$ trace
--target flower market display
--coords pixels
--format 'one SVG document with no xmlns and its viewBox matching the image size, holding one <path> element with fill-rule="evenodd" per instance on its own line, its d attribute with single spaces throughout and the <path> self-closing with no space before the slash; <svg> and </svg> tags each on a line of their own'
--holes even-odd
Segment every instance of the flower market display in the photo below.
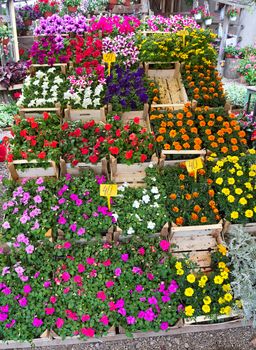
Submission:
<svg viewBox="0 0 256 350">
<path fill-rule="evenodd" d="M 256 225 L 255 191 L 256 165 L 254 120 L 240 118 L 226 109 L 226 96 L 221 77 L 217 70 L 217 54 L 213 44 L 215 36 L 210 30 L 201 28 L 194 18 L 177 15 L 166 18 L 162 16 L 149 16 L 144 21 L 134 16 L 99 15 L 86 18 L 86 11 L 104 10 L 108 2 L 65 0 L 61 5 L 56 1 L 38 0 L 35 5 L 20 7 L 19 12 L 25 26 L 29 26 L 26 10 L 33 13 L 32 20 L 40 18 L 34 30 L 35 38 L 26 63 L 30 70 L 19 72 L 24 81 L 21 95 L 12 111 L 4 110 L 8 115 L 0 125 L 12 127 L 9 137 L 2 138 L 7 152 L 6 158 L 11 180 L 5 180 L 1 206 L 3 215 L 0 230 L 0 341 L 31 341 L 47 334 L 61 339 L 78 336 L 85 339 L 123 333 L 129 336 L 137 332 L 154 331 L 173 331 L 179 326 L 189 327 L 189 323 L 199 323 L 202 315 L 205 322 L 216 323 L 222 317 L 224 321 L 238 315 L 237 305 L 246 304 L 245 296 L 238 293 L 235 261 L 221 235 L 227 225 L 247 224 Z M 188 98 L 176 106 L 163 104 L 164 93 L 157 80 L 166 67 L 174 75 L 178 67 L 181 86 Z M 190 231 L 181 239 L 196 243 L 199 248 L 189 251 L 180 250 L 174 231 Z M 13 177 L 13 170 L 34 170 L 33 175 Z M 40 169 L 46 169 L 54 163 L 56 171 L 55 176 L 45 176 Z M 146 64 L 154 64 L 155 75 L 147 75 Z M 201 254 L 207 254 L 207 265 L 198 258 Z M 93 113 L 104 110 L 104 115 L 97 118 Z M 205 19 L 210 14 L 203 13 Z"/>
</svg>

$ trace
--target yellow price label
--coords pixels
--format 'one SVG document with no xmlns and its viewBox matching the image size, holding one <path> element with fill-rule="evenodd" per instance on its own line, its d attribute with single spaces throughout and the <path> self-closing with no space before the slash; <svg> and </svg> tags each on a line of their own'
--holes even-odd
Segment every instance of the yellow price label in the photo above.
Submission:
<svg viewBox="0 0 256 350">
<path fill-rule="evenodd" d="M 185 163 L 188 173 L 190 173 L 194 172 L 195 176 L 195 182 L 197 178 L 197 172 L 198 170 L 203 168 L 203 162 L 201 157 L 197 157 L 199 158 L 192 159 L 185 162 Z"/>
<path fill-rule="evenodd" d="M 110 211 L 110 198 L 113 197 L 117 196 L 117 190 L 118 192 L 117 185 L 115 184 L 101 184 L 100 187 L 100 196 L 104 196 L 107 197 L 108 203 L 108 207 Z"/>
<path fill-rule="evenodd" d="M 114 53 L 103 53 L 103 61 L 107 63 L 108 65 L 108 75 L 110 75 L 111 63 L 117 62 L 116 61 L 116 54 Z"/>
</svg>

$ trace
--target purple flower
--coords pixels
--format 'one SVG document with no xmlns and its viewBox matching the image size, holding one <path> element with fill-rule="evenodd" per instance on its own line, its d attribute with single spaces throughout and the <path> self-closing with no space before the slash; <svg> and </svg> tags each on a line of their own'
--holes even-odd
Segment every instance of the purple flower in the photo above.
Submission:
<svg viewBox="0 0 256 350">
<path fill-rule="evenodd" d="M 84 203 L 83 202 L 81 199 L 77 199 L 75 203 L 77 207 L 78 206 L 80 206 Z"/>
<path fill-rule="evenodd" d="M 79 228 L 77 232 L 77 236 L 78 234 L 80 236 L 85 234 L 86 230 L 83 228 Z"/>
<path fill-rule="evenodd" d="M 33 198 L 34 200 L 34 202 L 38 204 L 42 202 L 42 198 L 38 195 L 37 195 Z"/>
<path fill-rule="evenodd" d="M 18 300 L 20 306 L 22 307 L 26 307 L 27 305 L 27 299 L 24 297 Z"/>
<path fill-rule="evenodd" d="M 6 324 L 5 327 L 8 328 L 12 328 L 13 326 L 16 322 L 16 320 L 12 319 L 11 322 Z"/>
<path fill-rule="evenodd" d="M 148 298 L 148 302 L 150 305 L 154 305 L 158 304 L 158 303 L 157 299 L 153 296 L 154 297 L 150 297 Z"/>
<path fill-rule="evenodd" d="M 140 275 L 143 273 L 141 269 L 142 268 L 137 267 L 133 267 L 132 272 Z"/>
<path fill-rule="evenodd" d="M 7 266 L 3 268 L 2 271 L 2 276 L 6 276 L 5 275 L 10 273 L 10 267 L 7 267 Z"/>
<path fill-rule="evenodd" d="M 104 175 L 100 176 L 96 175 L 95 177 L 97 182 L 97 184 L 100 184 L 98 185 L 105 183 L 106 181 L 106 179 Z"/>
<path fill-rule="evenodd" d="M 58 218 L 58 223 L 64 225 L 65 225 L 67 221 L 65 217 L 61 216 Z"/>
<path fill-rule="evenodd" d="M 3 322 L 7 320 L 8 316 L 8 314 L 6 313 L 1 313 L 0 311 L 0 322 Z"/>
<path fill-rule="evenodd" d="M 40 225 L 37 220 L 36 220 L 33 227 L 32 226 L 31 230 L 36 230 L 40 228 Z"/>
<path fill-rule="evenodd" d="M 19 275 L 22 275 L 24 271 L 25 271 L 23 267 L 19 266 L 15 268 L 15 272 Z"/>
<path fill-rule="evenodd" d="M 143 319 L 145 315 L 145 311 L 141 310 L 138 314 L 138 316 L 137 317 L 142 319 L 142 317 Z"/>
<path fill-rule="evenodd" d="M 3 228 L 5 229 L 9 229 L 10 227 L 10 226 L 9 222 L 5 221 L 2 225 Z"/>
<path fill-rule="evenodd" d="M 122 315 L 122 316 L 126 316 L 126 312 L 125 308 L 120 308 L 118 311 L 118 313 Z"/>
<path fill-rule="evenodd" d="M 114 272 L 115 274 L 115 276 L 119 277 L 120 276 L 122 272 L 121 268 L 116 268 Z"/>
<path fill-rule="evenodd" d="M 125 262 L 127 262 L 129 258 L 129 254 L 125 253 L 127 254 L 122 254 L 121 256 L 121 260 Z"/>
<path fill-rule="evenodd" d="M 7 313 L 9 312 L 9 305 L 7 304 L 8 305 L 0 306 L 0 312 Z"/>
<path fill-rule="evenodd" d="M 37 188 L 37 192 L 41 192 L 45 190 L 45 186 L 40 186 Z"/>
<path fill-rule="evenodd" d="M 175 293 L 176 293 L 176 292 L 179 287 L 176 281 L 174 280 L 172 280 L 170 286 L 169 284 L 168 290 L 170 294 Z"/>
<path fill-rule="evenodd" d="M 25 249 L 27 253 L 28 254 L 32 254 L 34 250 L 34 246 L 32 245 L 28 245 Z"/>
<path fill-rule="evenodd" d="M 70 199 L 73 201 L 77 201 L 79 199 L 78 195 L 77 195 L 73 193 L 73 194 L 70 195 Z"/>
<path fill-rule="evenodd" d="M 25 282 L 28 281 L 29 277 L 27 276 L 21 275 L 23 276 L 19 276 L 21 281 Z"/>
<path fill-rule="evenodd" d="M 40 319 L 36 317 L 34 317 L 32 324 L 33 326 L 38 328 L 42 326 L 43 325 L 43 321 Z"/>
<path fill-rule="evenodd" d="M 145 302 L 146 301 L 146 297 L 142 297 L 138 299 L 142 302 Z"/>
<path fill-rule="evenodd" d="M 167 330 L 169 325 L 168 326 L 168 322 L 162 322 L 160 326 L 160 329 L 163 330 Z"/>
<path fill-rule="evenodd" d="M 58 200 L 58 202 L 60 205 L 65 203 L 66 201 L 66 199 L 64 198 L 62 198 Z"/>
<path fill-rule="evenodd" d="M 156 315 L 154 313 L 152 309 L 153 308 L 150 308 L 146 310 L 144 316 L 144 320 L 150 322 L 152 322 L 154 319 Z"/>
<path fill-rule="evenodd" d="M 23 290 L 25 294 L 29 294 L 32 290 L 31 286 L 29 285 L 25 285 L 23 288 Z"/>
<path fill-rule="evenodd" d="M 36 181 L 37 186 L 38 185 L 41 185 L 44 181 L 45 180 L 41 177 L 39 177 Z"/>
<path fill-rule="evenodd" d="M 135 290 L 139 293 L 143 291 L 144 289 L 142 285 L 137 285 L 135 288 Z"/>
<path fill-rule="evenodd" d="M 72 232 L 76 232 L 77 228 L 77 225 L 78 224 L 74 223 L 69 226 L 71 227 L 69 227 Z"/>
<path fill-rule="evenodd" d="M 170 297 L 168 296 L 162 296 L 162 302 L 165 303 L 169 302 L 170 301 Z"/>
<path fill-rule="evenodd" d="M 2 290 L 2 294 L 3 292 L 6 296 L 7 295 L 11 294 L 11 289 L 7 287 L 3 289 Z"/>
<path fill-rule="evenodd" d="M 126 316 L 127 324 L 131 325 L 136 323 L 136 318 L 132 316 L 128 316 L 127 318 Z"/>
<path fill-rule="evenodd" d="M 51 207 L 51 210 L 56 211 L 59 209 L 59 206 L 56 205 L 56 206 Z"/>
<path fill-rule="evenodd" d="M 184 310 L 184 305 L 183 304 L 179 304 L 177 308 L 177 311 L 180 312 Z"/>
<path fill-rule="evenodd" d="M 24 224 L 31 219 L 28 217 L 30 216 L 24 215 L 20 218 L 20 222 L 23 224 Z"/>
<path fill-rule="evenodd" d="M 46 281 L 46 283 L 45 281 L 43 285 L 44 287 L 45 288 L 49 288 L 51 286 L 51 282 L 50 281 Z"/>
<path fill-rule="evenodd" d="M 116 304 L 116 308 L 123 308 L 125 303 L 124 300 L 125 299 L 121 299 L 117 300 Z"/>
<path fill-rule="evenodd" d="M 18 235 L 16 240 L 18 241 L 16 242 L 28 244 L 28 238 L 22 233 Z"/>
<path fill-rule="evenodd" d="M 35 279 L 39 277 L 40 273 L 39 271 L 35 273 L 34 277 Z"/>
</svg>

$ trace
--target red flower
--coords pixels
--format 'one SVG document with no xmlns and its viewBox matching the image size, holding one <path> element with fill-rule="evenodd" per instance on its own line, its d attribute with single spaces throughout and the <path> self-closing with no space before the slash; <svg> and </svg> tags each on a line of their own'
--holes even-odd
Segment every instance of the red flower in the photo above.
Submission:
<svg viewBox="0 0 256 350">
<path fill-rule="evenodd" d="M 73 166 L 75 166 L 80 162 L 77 160 L 73 160 L 72 163 Z"/>
<path fill-rule="evenodd" d="M 78 128 L 74 130 L 73 135 L 76 137 L 80 137 L 81 135 L 81 130 L 82 129 Z"/>
<path fill-rule="evenodd" d="M 50 143 L 50 147 L 55 148 L 57 147 L 58 143 L 57 141 L 53 141 Z"/>
<path fill-rule="evenodd" d="M 43 112 L 43 118 L 44 120 L 48 120 L 50 116 L 49 113 L 45 112 Z"/>
<path fill-rule="evenodd" d="M 110 124 L 106 124 L 104 128 L 106 128 L 104 129 L 108 131 L 111 130 L 112 126 L 111 124 Z"/>
<path fill-rule="evenodd" d="M 28 157 L 26 152 L 21 151 L 20 153 L 22 158 L 24 159 L 28 159 L 26 158 Z"/>
<path fill-rule="evenodd" d="M 116 131 L 116 137 L 120 137 L 121 135 L 121 131 L 122 130 L 118 129 Z"/>
<path fill-rule="evenodd" d="M 100 291 L 98 292 L 97 293 L 97 298 L 103 301 L 105 301 L 107 297 L 106 296 L 105 292 L 104 291 Z"/>
<path fill-rule="evenodd" d="M 98 159 L 98 156 L 96 155 L 91 155 L 93 156 L 89 156 L 89 161 L 92 163 L 97 163 Z"/>
<path fill-rule="evenodd" d="M 86 148 L 81 148 L 80 150 L 82 155 L 87 155 L 89 152 L 90 151 Z"/>
<path fill-rule="evenodd" d="M 69 125 L 67 122 L 65 123 L 61 126 L 61 128 L 63 131 L 67 129 L 68 129 Z"/>
<path fill-rule="evenodd" d="M 98 127 L 97 126 L 94 130 L 95 133 L 100 133 L 100 128 Z"/>
<path fill-rule="evenodd" d="M 35 146 L 37 143 L 38 142 L 34 139 L 30 140 L 30 142 L 31 146 Z"/>
<path fill-rule="evenodd" d="M 128 160 L 132 158 L 133 154 L 133 150 L 128 150 L 130 151 L 126 151 L 125 154 L 125 158 Z"/>
<path fill-rule="evenodd" d="M 117 147 L 109 147 L 109 150 L 112 155 L 118 155 L 119 153 L 119 148 Z"/>
<path fill-rule="evenodd" d="M 7 159 L 8 162 L 13 162 L 13 154 L 8 154 Z"/>
<path fill-rule="evenodd" d="M 31 123 L 31 128 L 34 129 L 38 128 L 38 123 L 37 123 L 33 121 Z"/>
<path fill-rule="evenodd" d="M 27 130 L 25 129 L 20 131 L 20 136 L 22 137 L 26 137 L 27 135 Z"/>
<path fill-rule="evenodd" d="M 135 133 L 133 133 L 129 135 L 129 140 L 131 140 L 132 141 L 137 139 L 137 137 Z"/>
<path fill-rule="evenodd" d="M 93 337 L 95 333 L 94 329 L 90 328 L 81 328 L 81 333 L 86 336 L 89 337 Z"/>
<path fill-rule="evenodd" d="M 43 151 L 39 153 L 38 156 L 39 159 L 45 159 L 46 157 L 46 152 Z"/>
<path fill-rule="evenodd" d="M 139 117 L 135 117 L 133 121 L 134 121 L 135 124 L 139 124 L 140 122 L 140 118 Z"/>
<path fill-rule="evenodd" d="M 141 162 L 145 162 L 147 160 L 147 156 L 145 154 L 141 154 L 140 161 Z"/>
<path fill-rule="evenodd" d="M 148 149 L 151 150 L 153 149 L 153 144 L 151 143 L 148 145 Z"/>
</svg>

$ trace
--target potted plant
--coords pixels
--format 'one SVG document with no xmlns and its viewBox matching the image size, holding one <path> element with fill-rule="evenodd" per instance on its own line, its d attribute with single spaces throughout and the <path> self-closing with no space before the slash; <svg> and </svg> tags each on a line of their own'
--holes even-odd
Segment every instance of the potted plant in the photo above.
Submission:
<svg viewBox="0 0 256 350">
<path fill-rule="evenodd" d="M 0 25 L 0 43 L 4 45 L 5 47 L 9 42 L 11 34 L 11 30 L 8 27 L 8 26 L 2 23 Z"/>
<path fill-rule="evenodd" d="M 241 53 L 240 49 L 231 45 L 230 45 L 226 47 L 224 51 L 225 53 L 225 61 L 224 76 L 229 79 L 238 79 L 239 77 L 238 71 L 241 54 Z"/>
<path fill-rule="evenodd" d="M 38 13 L 35 11 L 33 6 L 28 5 L 24 5 L 18 9 L 18 13 L 21 17 L 25 26 L 25 27 L 29 27 L 32 23 L 32 21 L 37 19 L 40 17 L 39 13 Z"/>
<path fill-rule="evenodd" d="M 238 9 L 234 8 L 232 9 L 230 9 L 227 14 L 228 14 L 228 16 L 231 22 L 232 21 L 236 21 L 237 17 L 239 14 L 239 13 Z"/>
<path fill-rule="evenodd" d="M 49 1 L 51 0 L 37 0 L 37 1 L 34 7 L 34 11 L 37 13 L 39 13 L 46 18 L 52 16 L 54 12 L 55 13 L 59 12 L 59 2 L 55 0 Z"/>
<path fill-rule="evenodd" d="M 74 13 L 76 12 L 78 7 L 80 6 L 81 2 L 81 0 L 64 0 L 63 3 L 64 6 L 67 7 L 67 8 L 70 13 Z"/>
<path fill-rule="evenodd" d="M 195 20 L 201 20 L 203 13 L 203 9 L 205 9 L 201 6 L 198 7 L 193 9 L 192 9 L 190 13 L 193 15 L 194 15 Z"/>
<path fill-rule="evenodd" d="M 210 13 L 209 13 L 205 15 L 204 14 L 203 20 L 204 18 L 204 22 L 206 26 L 210 26 L 212 23 L 212 16 L 211 18 Z"/>
</svg>

